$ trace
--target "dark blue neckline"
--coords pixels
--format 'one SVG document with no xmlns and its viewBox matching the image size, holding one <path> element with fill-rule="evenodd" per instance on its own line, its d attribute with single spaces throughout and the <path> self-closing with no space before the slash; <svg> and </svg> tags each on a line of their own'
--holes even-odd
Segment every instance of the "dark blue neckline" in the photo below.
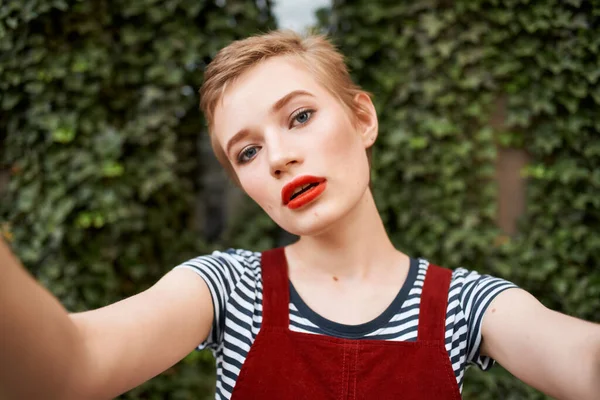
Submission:
<svg viewBox="0 0 600 400">
<path fill-rule="evenodd" d="M 348 325 L 335 322 L 323 317 L 311 309 L 302 299 L 294 287 L 291 281 L 289 280 L 290 300 L 296 307 L 301 315 L 317 326 L 326 333 L 338 337 L 352 339 L 358 339 L 385 326 L 395 314 L 399 312 L 402 305 L 407 297 L 411 287 L 414 285 L 418 270 L 418 261 L 410 257 L 410 265 L 408 274 L 406 279 L 392 303 L 378 316 L 374 319 L 365 323 L 357 325 Z"/>
</svg>

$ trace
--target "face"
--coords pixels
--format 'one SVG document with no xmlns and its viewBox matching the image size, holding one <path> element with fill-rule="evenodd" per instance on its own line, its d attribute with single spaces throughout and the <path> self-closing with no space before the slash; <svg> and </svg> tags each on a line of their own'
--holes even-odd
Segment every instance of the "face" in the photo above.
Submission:
<svg viewBox="0 0 600 400">
<path fill-rule="evenodd" d="M 368 192 L 369 170 L 366 149 L 371 146 L 377 133 L 377 119 L 370 99 L 365 95 L 358 95 L 355 100 L 365 102 L 373 114 L 353 123 L 352 114 L 296 60 L 286 57 L 274 57 L 247 71 L 228 87 L 215 110 L 213 132 L 231 164 L 245 192 L 281 227 L 291 233 L 301 236 L 323 234 L 359 205 Z"/>
</svg>

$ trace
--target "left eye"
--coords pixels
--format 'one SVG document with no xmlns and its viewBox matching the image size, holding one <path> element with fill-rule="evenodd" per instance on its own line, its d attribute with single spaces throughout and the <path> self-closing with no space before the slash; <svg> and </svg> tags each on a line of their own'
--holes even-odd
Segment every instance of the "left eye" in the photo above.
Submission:
<svg viewBox="0 0 600 400">
<path fill-rule="evenodd" d="M 298 125 L 302 125 L 308 122 L 312 116 L 314 112 L 314 110 L 302 110 L 293 115 L 292 121 L 289 127 L 293 127 Z"/>
</svg>

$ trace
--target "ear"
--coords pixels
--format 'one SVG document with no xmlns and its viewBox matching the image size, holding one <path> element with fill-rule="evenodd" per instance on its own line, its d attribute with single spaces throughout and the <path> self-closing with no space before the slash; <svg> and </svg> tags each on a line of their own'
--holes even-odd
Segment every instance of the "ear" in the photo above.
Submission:
<svg viewBox="0 0 600 400">
<path fill-rule="evenodd" d="M 354 102 L 357 110 L 355 116 L 358 129 L 366 149 L 370 147 L 374 144 L 378 134 L 378 120 L 376 111 L 372 101 L 368 93 L 360 91 L 354 98 Z"/>
</svg>

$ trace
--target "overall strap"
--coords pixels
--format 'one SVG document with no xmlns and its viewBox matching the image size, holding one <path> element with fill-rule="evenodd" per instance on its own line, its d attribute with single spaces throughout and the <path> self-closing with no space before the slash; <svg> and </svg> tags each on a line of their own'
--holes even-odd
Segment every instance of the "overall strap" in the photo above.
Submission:
<svg viewBox="0 0 600 400">
<path fill-rule="evenodd" d="M 275 248 L 262 253 L 261 263 L 263 291 L 262 296 L 262 326 L 285 328 L 289 328 L 289 290 L 288 267 L 283 248 Z"/>
<path fill-rule="evenodd" d="M 418 340 L 432 340 L 445 341 L 445 326 L 449 289 L 452 275 L 452 271 L 432 264 L 428 266 L 421 296 L 418 327 Z"/>
</svg>

